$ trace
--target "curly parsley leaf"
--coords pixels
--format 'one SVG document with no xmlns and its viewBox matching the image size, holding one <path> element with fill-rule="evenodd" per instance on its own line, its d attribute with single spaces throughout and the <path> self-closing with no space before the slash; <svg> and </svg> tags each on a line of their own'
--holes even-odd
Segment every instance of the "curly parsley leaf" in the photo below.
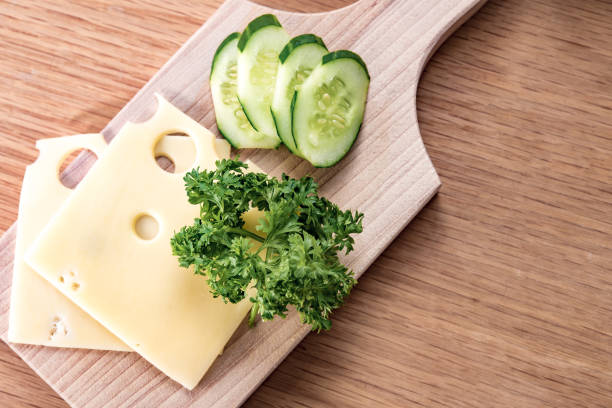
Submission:
<svg viewBox="0 0 612 408">
<path fill-rule="evenodd" d="M 200 217 L 194 220 L 193 225 L 183 227 L 171 240 L 172 249 L 182 267 L 194 267 L 195 273 L 206 276 L 212 293 L 215 297 L 221 297 L 227 302 L 236 303 L 246 298 L 248 288 L 254 287 L 250 324 L 259 313 L 264 321 L 278 316 L 285 317 L 288 305 L 293 305 L 299 312 L 303 323 L 311 325 L 313 331 L 328 330 L 331 326 L 330 313 L 341 305 L 356 283 L 353 274 L 339 261 L 338 252 L 349 253 L 353 248 L 354 240 L 350 235 L 362 232 L 363 213 L 340 210 L 337 205 L 318 195 L 318 187 L 312 178 L 293 179 L 283 174 L 280 180 L 261 173 L 248 173 L 246 164 L 237 160 L 216 161 L 216 171 L 191 170 L 184 178 L 189 203 L 200 205 Z M 255 208 L 263 212 L 255 231 L 246 231 L 243 214 Z"/>
</svg>

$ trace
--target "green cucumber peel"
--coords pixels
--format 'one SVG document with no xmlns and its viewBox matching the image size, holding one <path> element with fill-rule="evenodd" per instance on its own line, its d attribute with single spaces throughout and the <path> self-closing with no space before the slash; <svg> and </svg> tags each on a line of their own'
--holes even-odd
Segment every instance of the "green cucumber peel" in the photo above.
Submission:
<svg viewBox="0 0 612 408">
<path fill-rule="evenodd" d="M 302 45 L 315 43 L 320 45 L 327 50 L 327 48 L 321 38 L 313 34 L 302 34 L 291 39 L 285 46 L 279 55 L 279 59 L 282 65 L 284 63 L 294 49 L 295 49 Z"/>
<path fill-rule="evenodd" d="M 243 103 L 241 102 L 239 97 L 237 95 L 236 97 L 240 105 L 241 106 L 247 120 L 256 132 L 257 131 L 258 131 L 254 124 L 249 117 L 249 116 L 246 109 L 245 108 Z"/>
<path fill-rule="evenodd" d="M 214 70 L 215 64 L 218 57 L 218 56 L 228 43 L 232 42 L 233 41 L 240 36 L 240 32 L 234 32 L 230 34 L 221 42 L 221 43 L 217 49 L 213 57 L 209 79 L 210 79 Z"/>
<path fill-rule="evenodd" d="M 240 36 L 239 40 L 237 45 L 240 52 L 244 50 L 248 41 L 253 35 L 256 32 L 260 29 L 269 26 L 273 26 L 282 27 L 275 15 L 269 14 L 265 14 L 256 18 L 250 22 Z"/>
<path fill-rule="evenodd" d="M 298 91 L 294 91 L 290 107 L 291 121 L 291 132 L 293 140 L 294 145 L 296 146 L 296 149 L 299 153 L 299 147 L 295 138 L 294 124 L 293 115 L 294 110 L 297 97 Z M 299 157 L 302 157 L 302 154 L 300 153 Z"/>
<path fill-rule="evenodd" d="M 351 51 L 347 50 L 337 50 L 339 51 L 334 51 L 327 54 L 322 57 L 322 66 L 335 60 L 346 58 L 352 59 L 359 63 L 359 64 L 364 70 L 369 81 L 370 80 L 370 76 L 366 65 L 362 58 L 357 54 Z"/>
</svg>

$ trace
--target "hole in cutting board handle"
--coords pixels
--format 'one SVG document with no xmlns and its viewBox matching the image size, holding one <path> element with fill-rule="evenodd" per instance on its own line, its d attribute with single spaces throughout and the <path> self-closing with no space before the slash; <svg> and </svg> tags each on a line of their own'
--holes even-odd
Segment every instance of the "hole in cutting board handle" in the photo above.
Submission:
<svg viewBox="0 0 612 408">
<path fill-rule="evenodd" d="M 246 2 L 268 7 L 274 9 L 269 12 L 274 12 L 274 10 L 303 13 L 317 13 L 333 11 L 341 9 L 363 0 L 334 0 L 330 2 L 324 2 L 313 0 L 303 0 L 298 3 L 291 3 L 290 7 L 285 0 L 243 0 Z"/>
</svg>

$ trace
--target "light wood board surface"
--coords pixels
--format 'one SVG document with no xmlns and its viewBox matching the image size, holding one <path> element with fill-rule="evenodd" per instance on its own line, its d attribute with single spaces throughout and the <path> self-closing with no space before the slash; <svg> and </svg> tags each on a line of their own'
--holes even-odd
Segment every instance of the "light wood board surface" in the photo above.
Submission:
<svg viewBox="0 0 612 408">
<path fill-rule="evenodd" d="M 345 307 L 335 315 L 333 331 L 320 335 L 310 335 L 249 400 L 247 405 L 426 406 L 603 406 L 611 405 L 610 330 L 611 312 L 610 245 L 612 94 L 611 6 L 605 2 L 491 2 L 435 56 L 420 86 L 419 117 L 424 140 L 444 183 L 441 193 L 366 273 Z M 22 3 L 2 5 L 4 36 L 0 104 L 4 117 L 0 141 L 2 193 L 3 228 L 15 221 L 20 177 L 26 164 L 34 158 L 34 138 L 99 130 L 218 5 L 187 8 L 183 5 L 83 3 L 67 7 L 52 2 L 41 9 Z M 17 359 L 4 350 L 0 400 L 6 406 L 63 406 Z M 75 67 L 65 62 L 80 61 Z"/>
<path fill-rule="evenodd" d="M 180 109 L 208 128 L 214 129 L 215 125 L 208 81 L 211 61 L 217 47 L 229 33 L 241 30 L 254 18 L 265 13 L 275 13 L 291 36 L 314 31 L 323 38 L 330 49 L 350 49 L 361 55 L 372 75 L 367 108 L 359 137 L 346 158 L 330 169 L 316 169 L 284 149 L 243 151 L 241 159 L 249 159 L 270 175 L 285 173 L 297 178 L 311 174 L 319 185 L 319 192 L 343 208 L 356 208 L 366 214 L 363 232 L 355 237 L 354 251 L 340 259 L 359 278 L 373 262 L 438 190 L 440 181 L 426 152 L 419 132 L 416 115 L 416 91 L 419 77 L 428 58 L 445 37 L 479 8 L 485 0 L 458 0 L 443 2 L 437 0 L 385 1 L 363 0 L 336 11 L 313 14 L 302 14 L 275 10 L 244 0 L 227 0 L 111 121 L 102 131 L 107 140 L 113 139 L 127 121 L 137 122 L 148 119 L 156 111 L 155 93 L 159 93 Z M 246 320 L 193 392 L 185 389 L 134 353 L 76 350 L 8 344 L 73 407 L 140 406 L 193 407 L 233 407 L 241 404 L 309 332 L 309 327 L 301 323 L 298 314 L 291 311 L 286 319 L 279 319 L 248 329 Z M 7 294 L 12 267 L 10 252 L 14 230 L 10 229 L 0 242 L 6 256 L 0 257 L 0 292 Z M 87 160 L 83 158 L 68 169 L 69 174 L 83 173 Z M 7 328 L 4 323 L 0 328 L 1 338 Z M 79 361 L 74 366 L 66 361 Z"/>
</svg>

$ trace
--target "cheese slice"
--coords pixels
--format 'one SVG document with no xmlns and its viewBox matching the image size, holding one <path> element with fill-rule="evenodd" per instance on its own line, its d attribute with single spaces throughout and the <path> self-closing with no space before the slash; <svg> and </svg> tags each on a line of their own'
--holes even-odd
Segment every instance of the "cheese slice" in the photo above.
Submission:
<svg viewBox="0 0 612 408">
<path fill-rule="evenodd" d="M 58 177 L 58 170 L 62 162 L 69 154 L 82 148 L 89 149 L 100 157 L 107 145 L 101 134 L 83 134 L 71 136 L 39 140 L 36 145 L 40 153 L 36 161 L 27 167 L 22 184 L 16 241 L 9 321 L 8 340 L 12 342 L 49 346 L 129 351 L 129 347 L 122 342 L 35 272 L 24 262 L 23 257 L 25 251 L 72 191 L 61 183 Z M 169 136 L 162 139 L 156 146 L 156 156 L 164 156 L 175 162 L 175 168 L 182 168 L 191 165 L 196 157 L 192 142 L 188 137 Z M 217 149 L 229 158 L 229 144 L 222 140 L 217 140 Z M 69 274 L 63 278 L 69 282 L 73 277 Z"/>
<path fill-rule="evenodd" d="M 238 304 L 225 304 L 221 299 L 212 297 L 205 279 L 179 267 L 177 259 L 172 255 L 169 242 L 175 231 L 199 217 L 199 207 L 188 203 L 181 174 L 166 173 L 157 166 L 154 159 L 154 145 L 165 134 L 181 132 L 192 137 L 196 150 L 195 165 L 203 169 L 213 169 L 219 157 L 212 134 L 158 95 L 158 109 L 152 118 L 143 123 L 127 123 L 109 145 L 104 154 L 49 223 L 26 256 L 26 261 L 40 274 L 138 353 L 173 379 L 191 390 L 196 385 L 221 351 L 250 308 L 248 299 Z M 142 215 L 154 218 L 157 224 L 157 236 L 148 240 L 140 238 L 133 227 Z M 78 286 L 64 284 L 60 278 L 71 272 Z"/>
<path fill-rule="evenodd" d="M 57 172 L 63 160 L 72 152 L 82 148 L 89 149 L 100 157 L 107 146 L 101 134 L 84 134 L 73 136 L 38 140 L 36 145 L 40 152 L 38 159 L 26 169 L 21 190 L 15 252 L 9 321 L 8 340 L 13 342 L 63 347 L 75 347 L 116 350 L 130 350 L 127 346 L 79 308 L 24 263 L 23 256 L 25 251 L 72 191 L 60 183 Z"/>
</svg>

